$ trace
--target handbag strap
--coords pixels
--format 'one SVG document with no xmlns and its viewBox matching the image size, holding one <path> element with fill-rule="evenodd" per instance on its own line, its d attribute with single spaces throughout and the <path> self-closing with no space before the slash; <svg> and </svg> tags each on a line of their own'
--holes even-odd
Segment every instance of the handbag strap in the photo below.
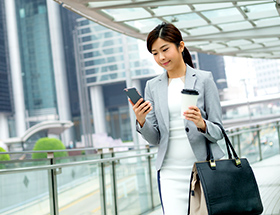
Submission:
<svg viewBox="0 0 280 215">
<path fill-rule="evenodd" d="M 227 150 L 228 155 L 229 159 L 232 159 L 232 153 L 235 159 L 236 163 L 237 166 L 241 166 L 241 162 L 240 159 L 231 143 L 222 125 L 216 122 L 212 122 L 215 124 L 219 126 L 222 132 L 225 139 Z M 206 160 L 210 162 L 210 167 L 213 169 L 215 169 L 215 163 L 213 153 L 211 147 L 210 142 L 208 139 L 206 142 L 207 156 Z"/>
</svg>

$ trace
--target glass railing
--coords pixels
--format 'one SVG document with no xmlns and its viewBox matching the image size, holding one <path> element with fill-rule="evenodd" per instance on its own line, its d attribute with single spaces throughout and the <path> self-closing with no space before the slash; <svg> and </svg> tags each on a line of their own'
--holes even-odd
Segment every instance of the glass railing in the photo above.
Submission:
<svg viewBox="0 0 280 215">
<path fill-rule="evenodd" d="M 123 215 L 142 214 L 152 210 L 160 205 L 157 187 L 157 173 L 155 169 L 155 163 L 157 148 L 155 147 L 142 146 L 119 152 L 118 148 L 113 148 L 62 150 L 68 152 L 69 156 L 61 158 L 53 158 L 54 151 L 48 151 L 48 159 L 42 159 L 34 160 L 30 158 L 32 153 L 38 153 L 41 151 L 13 152 L 6 152 L 16 159 L 9 161 L 0 161 L 0 214 L 34 214 L 38 215 L 43 214 L 63 214 L 67 215 L 78 214 L 111 215 L 119 214 Z M 237 127 L 226 128 L 227 132 L 236 150 L 241 157 L 247 157 L 251 163 L 256 162 L 280 153 L 280 119 L 276 119 L 256 124 L 250 124 Z M 225 151 L 225 144 L 219 140 L 219 144 Z M 72 153 L 78 151 L 82 153 Z M 70 154 L 79 154 L 74 156 Z"/>
<path fill-rule="evenodd" d="M 155 170 L 154 165 L 157 148 L 150 148 L 146 146 L 144 148 L 118 152 L 114 152 L 113 148 L 110 148 L 108 153 L 102 153 L 102 149 L 94 150 L 98 153 L 81 156 L 77 156 L 62 158 L 52 158 L 52 152 L 50 152 L 48 159 L 33 160 L 29 159 L 23 160 L 14 160 L 1 162 L 0 179 L 1 186 L 0 193 L 0 214 L 97 214 L 142 214 L 160 205 L 158 196 Z M 8 152 L 11 154 L 20 152 Z M 32 152 L 21 152 L 28 154 Z"/>
<path fill-rule="evenodd" d="M 258 124 L 254 123 L 246 125 L 227 128 L 228 136 L 230 137 L 233 144 L 237 152 L 240 157 L 245 157 L 252 163 L 260 161 L 264 159 L 280 153 L 280 119 L 264 121 Z M 224 147 L 224 151 L 226 146 L 220 142 L 220 146 Z"/>
</svg>

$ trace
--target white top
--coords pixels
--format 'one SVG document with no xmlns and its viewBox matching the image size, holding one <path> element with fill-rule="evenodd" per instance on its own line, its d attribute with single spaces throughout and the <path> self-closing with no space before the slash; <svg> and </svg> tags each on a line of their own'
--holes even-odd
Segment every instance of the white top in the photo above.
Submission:
<svg viewBox="0 0 280 215">
<path fill-rule="evenodd" d="M 184 81 L 180 78 L 169 79 L 170 81 L 168 88 L 168 97 L 169 119 L 170 131 L 169 140 L 169 144 L 163 165 L 165 167 L 187 167 L 192 166 L 196 159 L 194 154 L 191 148 L 189 140 L 184 127 L 184 121 L 181 117 L 181 102 L 182 100 L 181 91 L 184 87 Z"/>
</svg>

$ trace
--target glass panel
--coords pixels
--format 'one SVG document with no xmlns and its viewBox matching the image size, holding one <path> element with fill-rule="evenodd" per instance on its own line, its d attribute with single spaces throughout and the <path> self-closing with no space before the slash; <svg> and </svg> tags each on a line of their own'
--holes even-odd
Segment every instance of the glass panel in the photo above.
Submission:
<svg viewBox="0 0 280 215">
<path fill-rule="evenodd" d="M 214 23 L 223 23 L 228 22 L 239 21 L 244 20 L 244 18 L 239 11 L 235 8 L 228 8 L 230 9 L 225 9 L 217 10 L 202 12 L 202 14 L 212 21 Z"/>
<path fill-rule="evenodd" d="M 109 1 L 99 1 L 89 2 L 88 5 L 89 8 L 94 8 L 110 6 L 117 6 L 123 4 L 129 4 L 132 2 L 129 0 L 120 0 L 118 1 L 113 1 L 115 2 Z"/>
<path fill-rule="evenodd" d="M 264 27 L 276 25 L 278 26 L 280 25 L 280 21 L 279 17 L 274 17 L 276 18 L 261 19 L 257 21 L 255 21 L 256 25 L 259 27 Z"/>
<path fill-rule="evenodd" d="M 239 5 L 247 5 L 254 4 L 267 3 L 267 1 L 246 1 L 244 2 L 240 1 L 235 2 Z"/>
<path fill-rule="evenodd" d="M 233 31 L 235 30 L 250 29 L 254 27 L 247 21 L 243 21 L 241 22 L 237 22 L 224 24 L 220 24 L 219 27 L 220 27 L 225 31 Z"/>
<path fill-rule="evenodd" d="M 213 3 L 211 4 L 194 4 L 193 6 L 195 7 L 196 11 L 200 11 L 211 10 L 215 9 L 216 10 L 220 8 L 228 8 L 232 7 L 232 3 L 217 3 L 213 4 Z"/>
<path fill-rule="evenodd" d="M 41 171 L 26 172 L 7 174 L 0 174 L 0 181 L 1 185 L 0 194 L 1 198 L 0 205 L 0 214 L 11 214 L 15 215 L 30 214 L 36 214 L 41 215 L 50 213 L 49 189 L 48 180 L 48 170 L 43 170 Z"/>
<path fill-rule="evenodd" d="M 248 9 L 248 13 L 260 12 L 264 11 L 273 10 L 277 11 L 275 9 L 275 4 L 271 2 L 272 3 L 263 4 L 259 4 L 247 6 L 245 7 Z"/>
<path fill-rule="evenodd" d="M 202 27 L 194 29 L 191 29 L 187 31 L 192 35 L 205 35 L 215 33 L 221 32 L 218 29 L 212 26 L 205 26 L 207 27 Z"/>
<path fill-rule="evenodd" d="M 242 40 L 232 40 L 226 43 L 230 46 L 234 46 L 243 45 L 252 44 L 252 42 L 248 40 L 244 40 L 246 39 Z"/>
<path fill-rule="evenodd" d="M 151 209 L 151 194 L 149 189 L 150 185 L 149 184 L 149 180 L 148 161 L 146 157 L 135 158 L 123 159 L 116 165 L 116 169 L 117 187 L 118 214 L 124 215 L 139 214 L 146 212 Z"/>
<path fill-rule="evenodd" d="M 250 132 L 245 132 L 240 135 L 240 143 L 241 153 L 240 157 L 246 157 L 251 163 L 254 162 L 258 161 L 260 159 L 259 156 L 258 140 L 258 136 L 256 131 L 252 131 Z"/>
<path fill-rule="evenodd" d="M 99 215 L 101 214 L 100 193 L 99 181 L 100 169 L 97 164 L 92 164 L 88 165 L 83 165 L 68 167 L 62 169 L 60 174 L 57 174 L 58 194 L 59 215 L 80 214 L 90 214 Z"/>
<path fill-rule="evenodd" d="M 147 18 L 151 17 L 151 14 L 144 9 L 142 8 L 124 8 L 120 9 L 116 9 L 102 10 L 104 12 L 110 15 L 110 16 L 114 17 L 115 21 L 121 21 L 134 19 L 138 19 Z"/>
<path fill-rule="evenodd" d="M 80 151 L 72 152 L 70 153 L 69 151 L 69 157 L 55 158 L 55 163 L 64 163 L 73 162 L 89 160 L 95 160 L 100 159 L 100 155 L 95 153 L 97 152 L 93 150 L 84 151 L 82 150 Z"/>
<path fill-rule="evenodd" d="M 126 24 L 136 28 L 140 30 L 140 31 L 144 33 L 147 32 L 151 31 L 154 28 L 159 24 L 160 24 L 163 22 L 159 19 L 155 18 L 151 18 L 151 19 L 144 20 L 132 21 L 125 22 Z"/>
<path fill-rule="evenodd" d="M 14 168 L 29 167 L 42 165 L 46 165 L 50 164 L 50 163 L 49 159 L 45 159 L 35 160 L 29 159 L 27 160 L 14 160 L 2 162 L 0 162 L 0 169 L 10 169 Z M 24 153 L 22 156 L 24 157 Z"/>
<path fill-rule="evenodd" d="M 172 22 L 177 21 L 175 22 L 181 21 L 199 20 L 201 20 L 201 17 L 199 16 L 195 13 L 188 13 L 190 14 L 186 14 L 171 16 L 166 16 L 162 18 L 166 19 L 168 22 Z M 175 24 L 177 23 L 173 23 Z"/>
<path fill-rule="evenodd" d="M 263 129 L 261 129 L 260 134 L 261 144 L 262 158 L 264 159 L 270 157 L 279 153 L 279 147 L 278 134 L 276 124 L 272 124 L 267 127 Z"/>
<path fill-rule="evenodd" d="M 174 14 L 185 13 L 191 12 L 191 9 L 190 8 L 186 6 L 182 7 L 181 5 L 177 6 L 178 5 L 174 6 L 166 6 L 154 8 L 151 8 L 157 17 L 158 16 L 165 16 Z"/>
<path fill-rule="evenodd" d="M 229 16 L 235 15 L 239 15 L 240 14 L 238 10 L 235 8 L 227 8 L 229 9 L 225 9 L 215 10 L 202 12 L 202 14 L 206 16 L 206 17 L 210 19 L 213 18 L 217 18 Z"/>
<path fill-rule="evenodd" d="M 154 202 L 154 206 L 156 207 L 160 205 L 161 204 L 159 195 L 158 186 L 157 175 L 157 171 L 155 167 L 155 164 L 157 156 L 155 155 L 154 155 L 151 160 L 152 178 L 153 197 Z M 152 152 L 157 152 L 158 150 L 158 148 L 157 147 L 153 147 L 149 150 Z"/>
</svg>

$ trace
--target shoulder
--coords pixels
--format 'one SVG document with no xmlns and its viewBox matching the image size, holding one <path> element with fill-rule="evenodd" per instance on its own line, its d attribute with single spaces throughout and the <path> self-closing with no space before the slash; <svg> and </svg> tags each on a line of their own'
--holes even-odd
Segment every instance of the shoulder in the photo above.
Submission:
<svg viewBox="0 0 280 215">
<path fill-rule="evenodd" d="M 156 84 L 160 81 L 161 81 L 167 78 L 167 76 L 166 72 L 163 72 L 163 73 L 147 81 L 146 85 L 149 85 L 154 86 L 154 84 Z"/>
<path fill-rule="evenodd" d="M 196 69 L 189 67 L 189 70 L 193 73 L 195 74 L 198 79 L 206 80 L 211 79 L 209 80 L 213 80 L 213 76 L 211 71 L 202 70 L 198 69 Z"/>
</svg>

